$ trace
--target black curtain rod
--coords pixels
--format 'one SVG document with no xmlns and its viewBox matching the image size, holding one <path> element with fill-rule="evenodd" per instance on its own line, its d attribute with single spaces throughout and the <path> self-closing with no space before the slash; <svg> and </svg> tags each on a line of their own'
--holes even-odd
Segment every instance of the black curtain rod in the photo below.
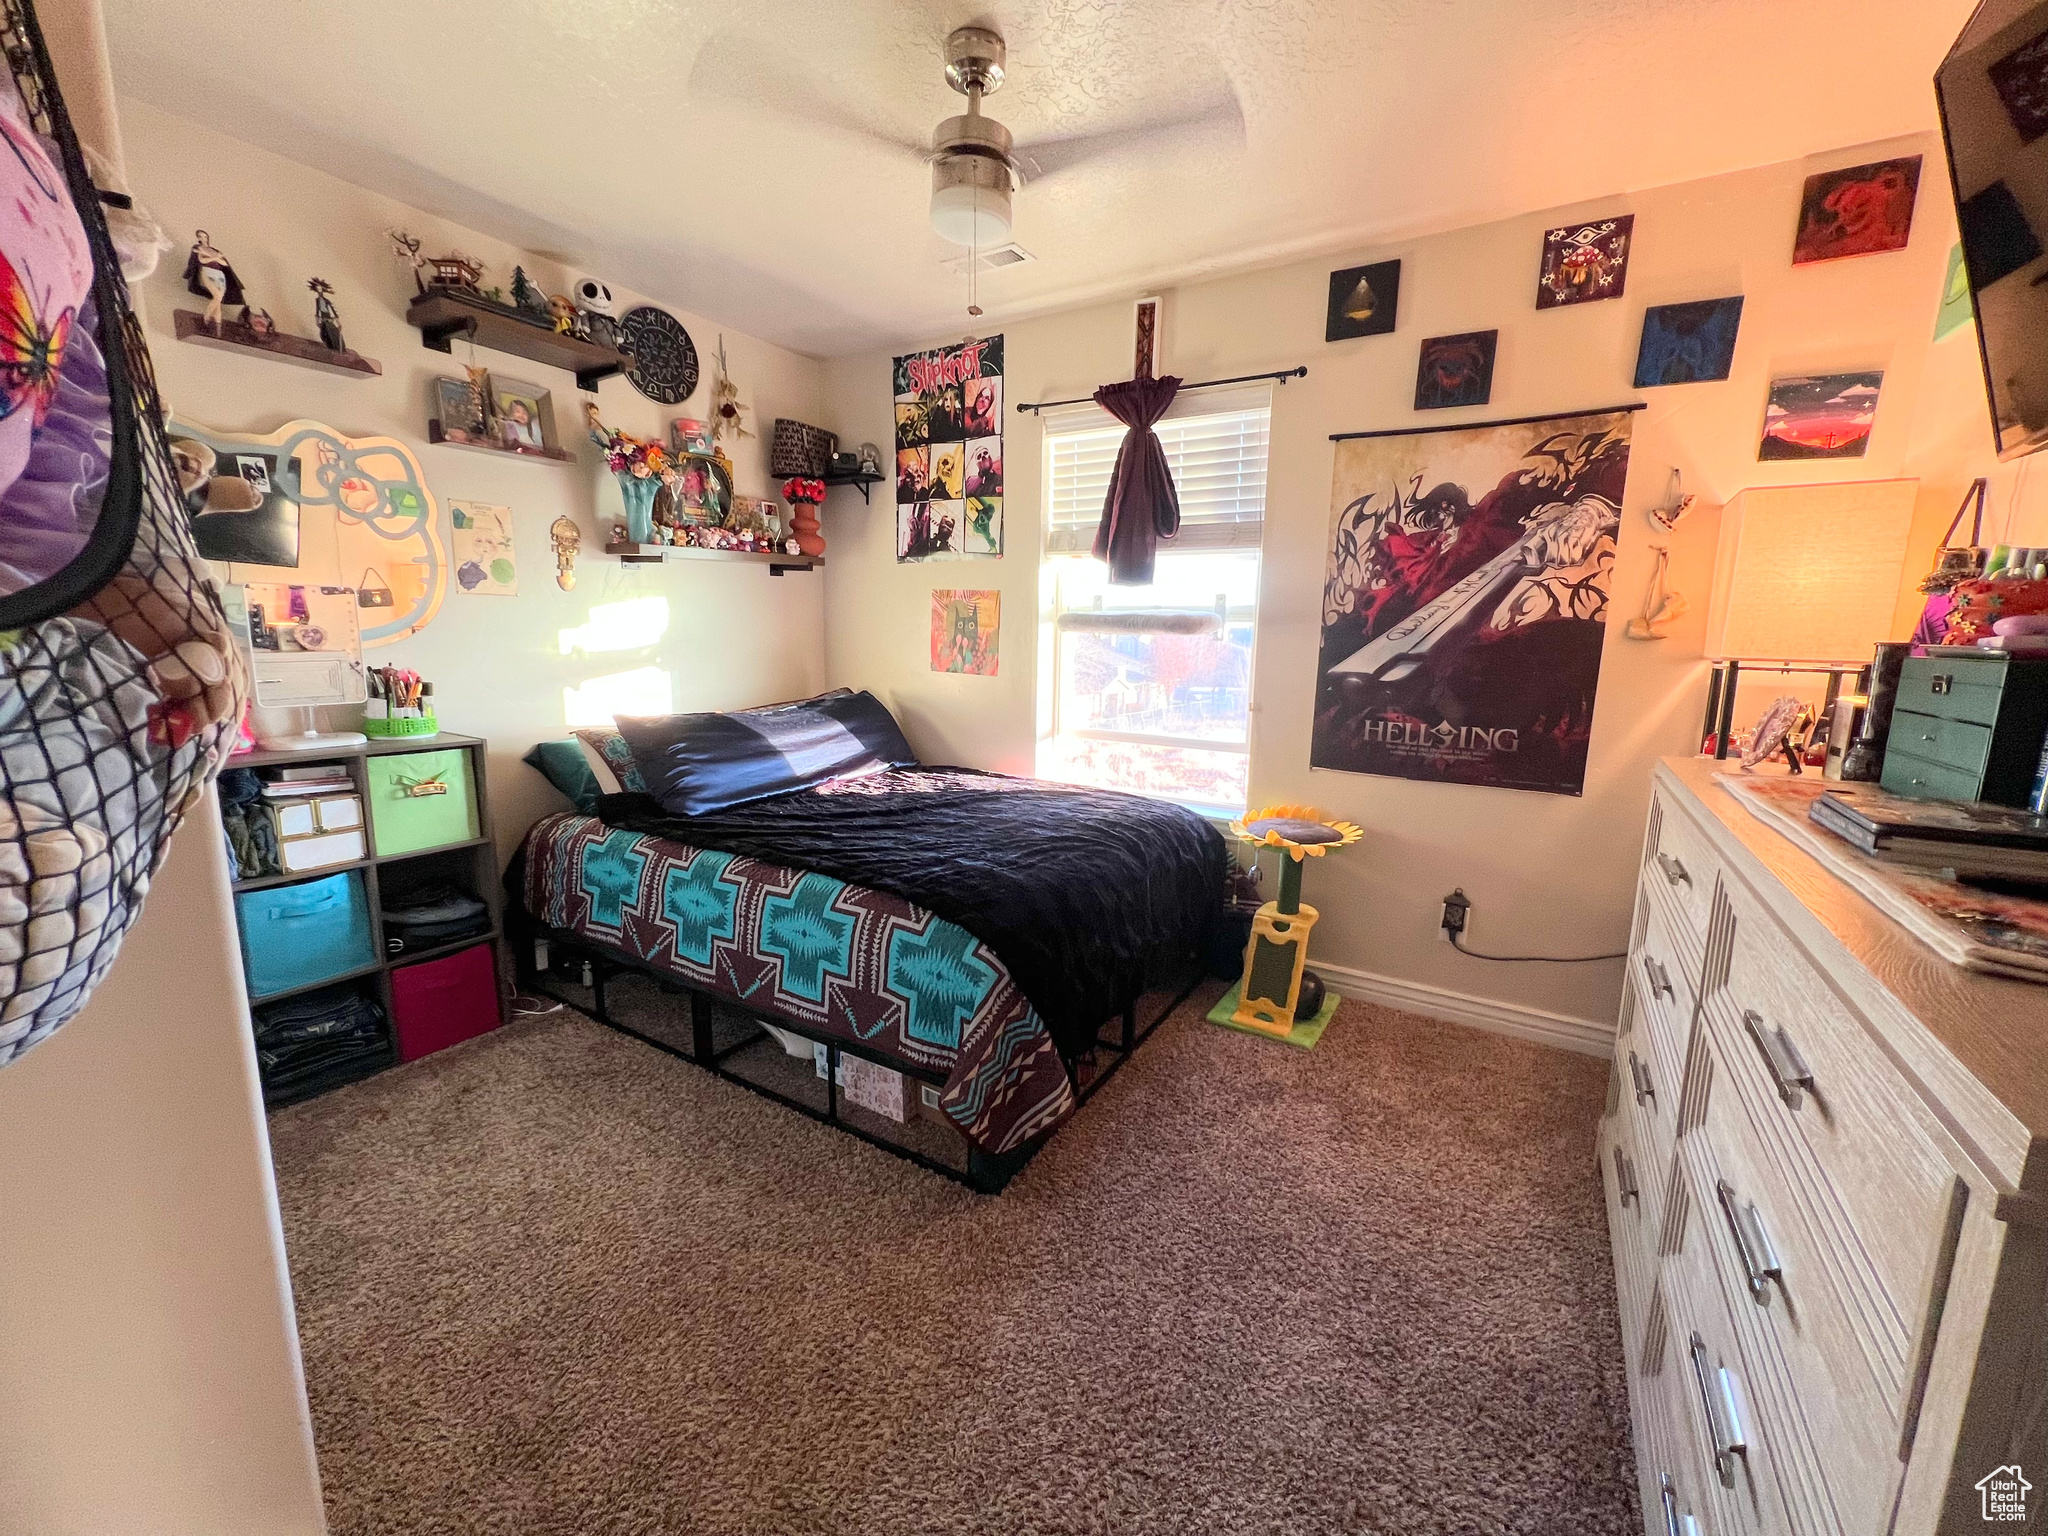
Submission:
<svg viewBox="0 0 2048 1536">
<path fill-rule="evenodd" d="M 1269 380 L 1284 382 L 1288 379 L 1306 377 L 1308 369 L 1303 365 L 1292 369 L 1254 374 L 1181 385 L 1180 392 L 1241 383 Z M 1036 413 L 1044 409 L 1092 402 L 1093 396 L 1064 400 L 1016 403 L 1018 413 L 1029 412 Z"/>
<path fill-rule="evenodd" d="M 1636 412 L 1647 408 L 1647 401 L 1598 408 L 1548 413 L 1542 415 L 1483 422 L 1463 422 L 1330 434 L 1330 441 L 1337 442 L 1348 440 L 1424 434 L 1530 424 L 1581 416 Z"/>
</svg>

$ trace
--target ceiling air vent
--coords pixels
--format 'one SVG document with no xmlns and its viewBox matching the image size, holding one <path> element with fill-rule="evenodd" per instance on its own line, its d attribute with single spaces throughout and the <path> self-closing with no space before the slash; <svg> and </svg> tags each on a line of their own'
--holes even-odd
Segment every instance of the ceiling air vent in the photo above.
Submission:
<svg viewBox="0 0 2048 1536">
<path fill-rule="evenodd" d="M 1036 260 L 1033 256 L 1020 245 L 1015 242 L 981 251 L 972 256 L 963 254 L 944 263 L 948 271 L 965 275 L 972 261 L 977 271 L 986 272 L 1010 267 Z"/>
</svg>

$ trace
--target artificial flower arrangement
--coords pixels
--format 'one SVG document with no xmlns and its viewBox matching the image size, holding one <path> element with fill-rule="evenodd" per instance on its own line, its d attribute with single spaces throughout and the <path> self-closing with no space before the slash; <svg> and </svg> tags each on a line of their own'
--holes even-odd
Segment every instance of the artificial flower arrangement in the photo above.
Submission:
<svg viewBox="0 0 2048 1536">
<path fill-rule="evenodd" d="M 796 477 L 785 481 L 782 487 L 784 497 L 791 502 L 822 504 L 826 497 L 827 487 L 821 478 Z"/>
</svg>

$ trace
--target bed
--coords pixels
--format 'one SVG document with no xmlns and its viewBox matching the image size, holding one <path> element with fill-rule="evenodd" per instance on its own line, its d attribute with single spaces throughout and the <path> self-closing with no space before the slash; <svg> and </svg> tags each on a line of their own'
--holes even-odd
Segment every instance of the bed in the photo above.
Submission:
<svg viewBox="0 0 2048 1536">
<path fill-rule="evenodd" d="M 989 1192 L 998 1189 L 1200 979 L 1199 951 L 1221 909 L 1228 858 L 1218 830 L 1187 809 L 1140 797 L 961 769 L 916 766 L 857 774 L 707 813 L 677 816 L 646 792 L 603 794 L 592 812 L 547 816 L 529 831 L 509 879 L 527 929 L 576 957 L 596 957 L 595 1012 L 605 1023 L 604 975 L 627 968 L 688 997 L 693 1026 L 688 1047 L 628 1031 L 727 1076 L 701 1011 L 707 1000 L 826 1046 L 835 1085 L 839 1052 L 876 1062 L 936 1090 L 936 1109 L 967 1149 L 964 1171 L 884 1141 L 889 1149 Z M 834 1093 L 823 1116 L 870 1141 L 879 1139 L 842 1122 Z M 1172 999 L 1141 1022 L 1136 1007 L 1147 996 Z"/>
</svg>

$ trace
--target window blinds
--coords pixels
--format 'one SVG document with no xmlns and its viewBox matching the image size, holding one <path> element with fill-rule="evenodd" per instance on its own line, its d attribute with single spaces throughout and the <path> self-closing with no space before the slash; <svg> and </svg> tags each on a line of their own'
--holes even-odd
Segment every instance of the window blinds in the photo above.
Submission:
<svg viewBox="0 0 2048 1536">
<path fill-rule="evenodd" d="M 1260 543 L 1265 499 L 1271 399 L 1265 390 L 1251 397 L 1220 401 L 1192 395 L 1155 426 L 1178 490 L 1182 521 L 1178 536 L 1160 544 L 1160 551 L 1257 547 Z M 1046 419 L 1048 551 L 1054 553 L 1089 552 L 1100 520 L 1116 456 L 1126 429 L 1095 406 Z"/>
</svg>

